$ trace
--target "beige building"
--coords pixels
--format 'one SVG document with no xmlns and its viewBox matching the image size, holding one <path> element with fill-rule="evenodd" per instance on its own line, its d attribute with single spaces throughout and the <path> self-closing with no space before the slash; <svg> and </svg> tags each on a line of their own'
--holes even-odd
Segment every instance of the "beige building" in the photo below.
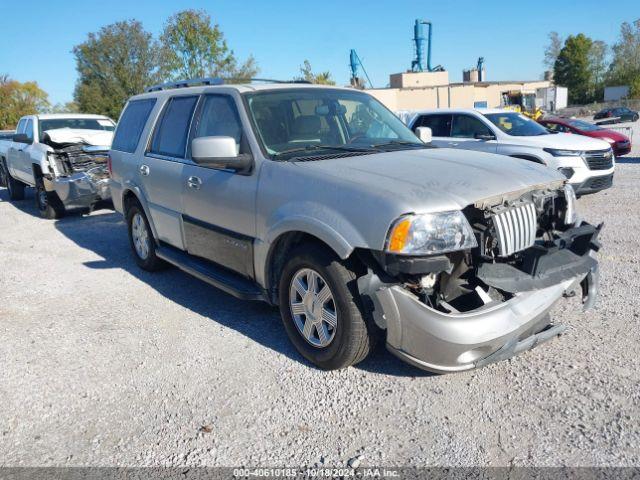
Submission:
<svg viewBox="0 0 640 480">
<path fill-rule="evenodd" d="M 537 89 L 551 86 L 551 82 L 546 80 L 532 81 L 467 82 L 457 83 L 449 83 L 448 72 L 423 72 L 417 73 L 407 72 L 390 75 L 390 88 L 366 90 L 393 111 L 419 109 L 443 108 L 447 107 L 460 108 L 486 107 L 491 108 L 504 106 L 503 94 L 517 92 L 524 94 L 536 94 Z"/>
</svg>

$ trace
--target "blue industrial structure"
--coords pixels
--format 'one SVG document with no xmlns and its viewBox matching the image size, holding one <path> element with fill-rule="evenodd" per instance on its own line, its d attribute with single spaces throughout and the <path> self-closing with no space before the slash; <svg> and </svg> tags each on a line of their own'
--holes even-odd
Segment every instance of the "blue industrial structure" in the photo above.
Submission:
<svg viewBox="0 0 640 480">
<path fill-rule="evenodd" d="M 478 80 L 479 82 L 483 82 L 485 80 L 484 75 L 484 57 L 479 57 L 478 60 L 477 64 L 478 76 Z"/>
<path fill-rule="evenodd" d="M 411 70 L 414 72 L 422 72 L 426 71 L 430 72 L 437 71 L 444 71 L 444 68 L 440 65 L 432 68 L 431 65 L 432 39 L 432 23 L 429 21 L 417 19 L 416 18 L 414 26 L 414 41 L 416 53 L 411 65 Z M 428 38 L 425 38 L 423 25 L 427 25 L 428 29 Z M 425 42 L 427 51 L 426 54 L 426 66 L 425 63 Z"/>
<path fill-rule="evenodd" d="M 350 59 L 351 79 L 353 86 L 364 87 L 366 86 L 359 75 L 359 68 L 361 67 L 366 78 L 369 84 L 370 89 L 374 87 L 367 73 L 361 60 L 354 49 L 350 49 Z"/>
</svg>

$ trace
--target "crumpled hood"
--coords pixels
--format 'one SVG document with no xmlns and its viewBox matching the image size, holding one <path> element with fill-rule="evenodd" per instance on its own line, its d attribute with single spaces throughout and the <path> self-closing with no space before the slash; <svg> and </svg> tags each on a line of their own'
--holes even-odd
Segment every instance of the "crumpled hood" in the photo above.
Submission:
<svg viewBox="0 0 640 480">
<path fill-rule="evenodd" d="M 549 148 L 571 150 L 581 150 L 585 151 L 600 150 L 605 150 L 611 146 L 605 141 L 585 136 L 567 133 L 552 134 L 536 136 L 510 137 L 514 139 L 511 143 L 521 145 L 532 146 L 542 148 Z"/>
<path fill-rule="evenodd" d="M 53 142 L 57 144 L 64 144 L 77 143 L 98 146 L 110 146 L 112 142 L 114 132 L 101 130 L 81 129 L 62 128 L 49 130 L 44 132 L 49 138 Z"/>
<path fill-rule="evenodd" d="M 500 155 L 456 149 L 437 148 L 431 149 L 398 151 L 336 159 L 304 162 L 296 162 L 300 167 L 332 176 L 344 182 L 358 185 L 362 190 L 393 196 L 394 200 L 403 202 L 406 209 L 417 211 L 441 211 L 445 209 L 461 209 L 471 204 L 494 197 L 560 182 L 567 179 L 559 173 L 541 164 Z"/>
</svg>

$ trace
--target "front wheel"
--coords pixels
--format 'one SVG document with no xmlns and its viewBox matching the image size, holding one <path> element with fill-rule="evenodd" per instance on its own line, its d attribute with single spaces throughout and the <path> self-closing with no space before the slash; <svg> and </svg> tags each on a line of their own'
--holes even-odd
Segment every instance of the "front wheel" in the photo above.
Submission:
<svg viewBox="0 0 640 480">
<path fill-rule="evenodd" d="M 639 114 L 635 114 L 632 119 L 633 122 L 639 121 L 637 120 L 640 118 Z"/>
<path fill-rule="evenodd" d="M 58 196 L 55 192 L 50 192 L 46 191 L 42 177 L 36 177 L 36 205 L 42 218 L 49 219 L 58 219 L 63 217 L 66 213 L 65 208 Z"/>
<path fill-rule="evenodd" d="M 280 311 L 286 332 L 299 353 L 315 365 L 326 370 L 338 369 L 353 365 L 363 360 L 374 346 L 375 340 L 374 326 L 368 323 L 362 309 L 354 272 L 343 264 L 340 259 L 324 248 L 314 245 L 306 245 L 295 250 L 283 269 L 279 284 L 279 301 Z"/>
</svg>

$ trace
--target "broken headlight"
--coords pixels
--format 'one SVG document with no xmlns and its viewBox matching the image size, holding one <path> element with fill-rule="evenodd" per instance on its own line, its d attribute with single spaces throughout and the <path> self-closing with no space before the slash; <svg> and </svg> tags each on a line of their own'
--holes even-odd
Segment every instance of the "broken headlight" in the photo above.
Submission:
<svg viewBox="0 0 640 480">
<path fill-rule="evenodd" d="M 577 201 L 574 189 L 570 184 L 565 184 L 564 189 L 564 194 L 566 205 L 564 217 L 564 222 L 568 225 L 574 225 L 577 221 L 577 214 L 576 205 Z"/>
<path fill-rule="evenodd" d="M 430 214 L 413 214 L 402 216 L 391 226 L 386 243 L 386 251 L 391 253 L 407 255 L 427 255 L 468 249 L 476 247 L 477 243 L 471 227 L 461 211 L 452 211 Z"/>
</svg>

